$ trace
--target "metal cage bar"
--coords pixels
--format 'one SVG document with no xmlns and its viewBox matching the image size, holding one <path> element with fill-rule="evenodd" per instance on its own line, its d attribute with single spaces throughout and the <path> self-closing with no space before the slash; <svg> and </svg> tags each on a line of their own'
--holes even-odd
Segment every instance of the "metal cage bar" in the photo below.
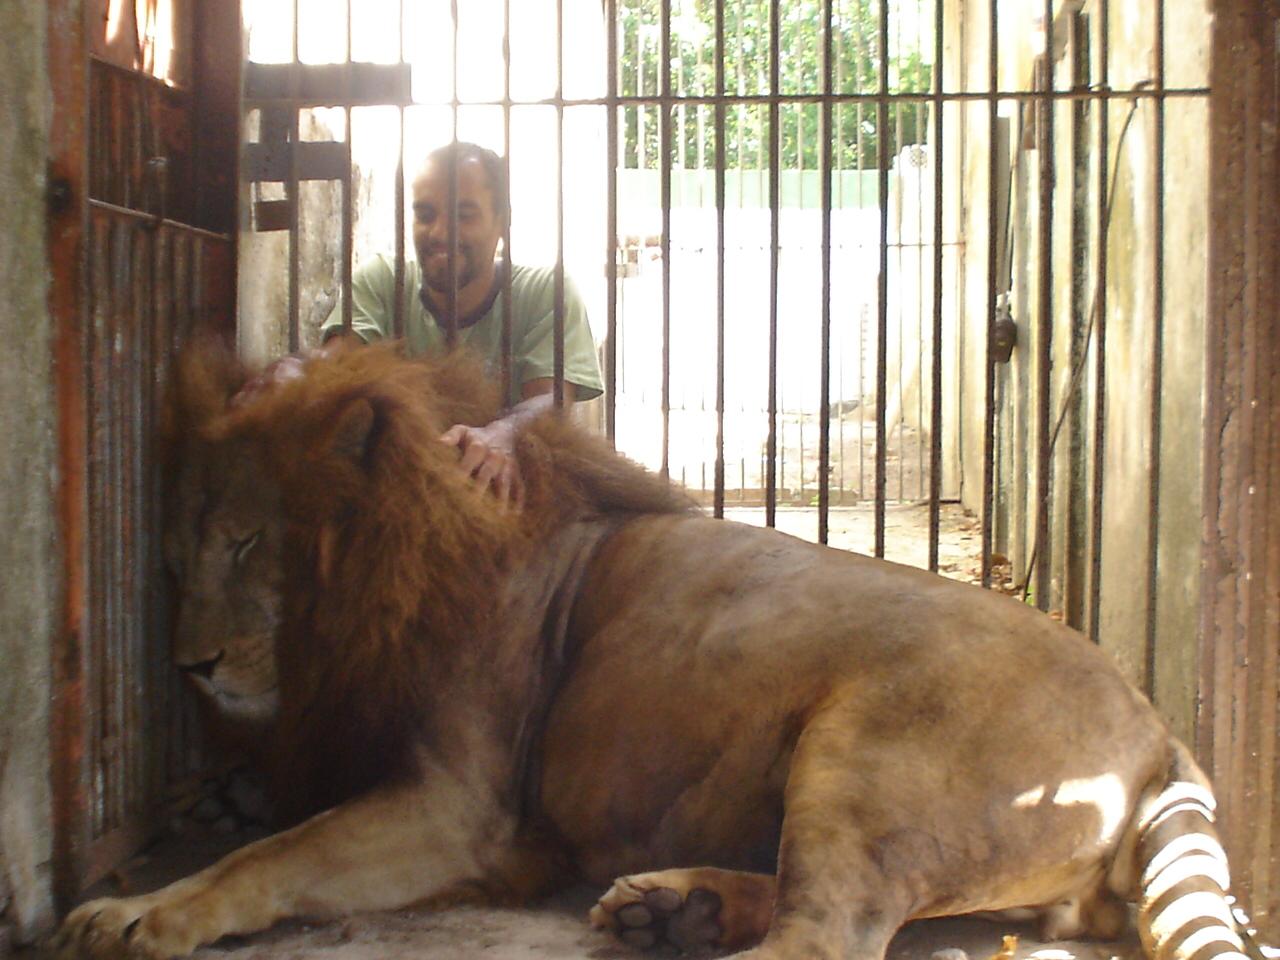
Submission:
<svg viewBox="0 0 1280 960">
<path fill-rule="evenodd" d="M 1107 368 L 1106 364 L 1108 253 L 1110 210 L 1110 140 L 1109 101 L 1099 101 L 1097 129 L 1096 242 L 1095 292 L 1093 305 L 1094 377 L 1093 470 L 1091 486 L 1091 543 L 1087 632 L 1095 644 L 1100 641 L 1101 593 L 1102 585 L 1102 546 L 1105 491 L 1106 398 Z M 1110 86 L 1110 37 L 1109 0 L 1099 0 L 1099 87 L 1106 91 Z"/>
<path fill-rule="evenodd" d="M 620 246 L 618 240 L 618 195 L 619 131 L 617 98 L 619 93 L 618 0 L 605 0 L 607 77 L 606 129 L 608 168 L 607 173 L 607 204 L 605 245 L 606 267 L 606 308 L 605 431 L 610 442 L 616 442 L 616 412 L 618 356 L 618 263 Z"/>
<path fill-rule="evenodd" d="M 503 0 L 503 99 L 502 106 L 503 128 L 503 176 L 507 185 L 508 202 L 506 208 L 500 212 L 503 218 L 502 284 L 502 306 L 500 339 L 502 396 L 505 402 L 512 396 L 514 375 L 513 362 L 513 312 L 512 295 L 513 271 L 510 204 L 511 158 L 512 149 L 511 128 L 512 99 L 511 94 L 511 0 Z"/>
<path fill-rule="evenodd" d="M 1165 79 L 1165 0 L 1154 0 L 1155 27 L 1154 98 L 1154 144 L 1152 154 L 1153 219 L 1151 240 L 1153 261 L 1152 318 L 1153 322 L 1150 390 L 1150 418 L 1151 456 L 1149 470 L 1148 536 L 1146 584 L 1145 693 L 1154 697 L 1157 665 L 1157 613 L 1159 554 L 1159 527 L 1161 495 L 1162 398 L 1164 375 L 1164 316 L 1165 304 L 1164 261 L 1165 109 L 1162 93 Z"/>
<path fill-rule="evenodd" d="M 934 213 L 933 232 L 934 254 L 931 392 L 929 468 L 929 502 L 928 569 L 937 572 L 939 563 L 942 478 L 943 385 L 943 271 L 944 183 L 943 172 L 944 150 L 944 0 L 935 0 L 934 55 L 933 145 L 930 154 L 934 177 Z"/>
<path fill-rule="evenodd" d="M 983 473 L 981 524 L 981 583 L 983 587 L 991 587 L 994 538 L 994 504 L 996 432 L 996 407 L 995 326 L 997 314 L 997 274 L 998 266 L 996 240 L 999 222 L 997 180 L 1000 165 L 997 153 L 999 117 L 999 41 L 998 20 L 999 0 L 989 0 L 988 45 L 988 221 L 986 334 L 984 348 L 984 394 Z"/>
<path fill-rule="evenodd" d="M 1052 362 L 1054 307 L 1053 231 L 1056 181 L 1056 113 L 1053 101 L 1045 100 L 1039 103 L 1037 122 L 1039 161 L 1039 203 L 1038 232 L 1036 360 L 1036 514 L 1033 551 L 1034 571 L 1028 571 L 1028 578 L 1034 577 L 1036 607 L 1047 611 L 1051 604 L 1052 581 L 1050 516 L 1052 488 Z M 1045 52 L 1040 71 L 1042 87 L 1050 91 L 1056 87 L 1053 18 L 1053 0 L 1044 0 Z"/>
<path fill-rule="evenodd" d="M 300 136 L 300 106 L 294 103 L 289 110 L 290 117 L 288 155 L 288 177 L 286 185 L 286 195 L 288 199 L 289 262 L 288 271 L 288 349 L 290 353 L 297 352 L 300 346 L 300 304 L 301 288 L 300 265 L 300 172 L 298 143 Z M 291 31 L 293 63 L 299 63 L 299 0 L 292 0 L 292 12 Z M 300 78 L 298 72 L 294 70 L 291 80 L 295 97 Z"/>
<path fill-rule="evenodd" d="M 725 495 L 725 436 L 726 392 L 725 352 L 726 341 L 725 280 L 726 245 L 726 180 L 725 176 L 726 156 L 726 104 L 718 100 L 714 107 L 715 153 L 716 256 L 716 438 L 713 514 L 716 518 L 724 517 Z M 715 7 L 715 90 L 717 97 L 723 97 L 725 90 L 725 38 L 724 5 L 721 1 Z"/>
<path fill-rule="evenodd" d="M 778 438 L 778 362 L 780 242 L 781 114 L 777 97 L 780 93 L 780 0 L 770 0 L 770 40 L 769 85 L 774 98 L 769 101 L 769 144 L 770 166 L 769 189 L 770 219 L 769 365 L 768 388 L 768 422 L 766 496 L 766 526 L 776 527 Z"/>
<path fill-rule="evenodd" d="M 663 98 L 658 114 L 659 125 L 660 200 L 662 229 L 660 241 L 662 268 L 661 316 L 662 360 L 661 389 L 662 435 L 662 451 L 661 472 L 664 477 L 670 477 L 671 351 L 671 280 L 672 266 L 670 237 L 671 231 L 672 149 L 671 110 L 674 99 L 671 88 L 671 0 L 661 0 L 660 9 L 659 71 L 658 86 Z"/>
<path fill-rule="evenodd" d="M 830 479 L 830 418 L 832 291 L 832 104 L 825 103 L 821 105 L 820 140 L 820 171 L 822 216 L 821 253 L 822 291 L 819 426 L 818 511 L 818 541 L 825 544 L 829 539 Z M 822 0 L 822 81 L 824 94 L 833 91 L 833 0 Z"/>
<path fill-rule="evenodd" d="M 565 277 L 564 257 L 565 247 L 564 222 L 564 57 L 563 29 L 564 23 L 563 0 L 556 0 L 557 28 L 556 59 L 556 149 L 557 165 L 556 188 L 556 259 L 554 275 L 554 313 L 553 344 L 554 376 L 553 391 L 555 407 L 562 409 L 565 405 Z"/>
<path fill-rule="evenodd" d="M 886 426 L 888 355 L 888 301 L 889 241 L 888 173 L 889 159 L 886 132 L 889 127 L 889 76 L 888 67 L 889 27 L 888 0 L 880 0 L 878 30 L 877 73 L 880 96 L 876 101 L 877 121 L 876 151 L 877 155 L 879 222 L 879 269 L 877 303 L 876 414 L 876 436 L 874 472 L 874 555 L 880 559 L 885 555 L 886 539 L 887 430 Z"/>
<path fill-rule="evenodd" d="M 351 332 L 353 310 L 352 293 L 354 214 L 352 145 L 354 133 L 352 125 L 352 106 L 347 104 L 343 106 L 345 123 L 343 176 L 341 181 L 342 225 L 343 230 L 341 276 L 342 327 L 345 335 Z M 348 65 L 352 63 L 352 32 L 353 0 L 345 0 L 346 28 L 345 61 Z"/>
</svg>

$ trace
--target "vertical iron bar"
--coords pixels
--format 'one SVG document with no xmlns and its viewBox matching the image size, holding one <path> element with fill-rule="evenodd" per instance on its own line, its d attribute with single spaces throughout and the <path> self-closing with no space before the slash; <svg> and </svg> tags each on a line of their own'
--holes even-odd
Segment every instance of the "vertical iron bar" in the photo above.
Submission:
<svg viewBox="0 0 1280 960">
<path fill-rule="evenodd" d="M 617 369 L 618 345 L 618 211 L 617 207 L 619 150 L 618 145 L 618 36 L 619 22 L 617 0 L 605 0 L 607 40 L 607 220 L 606 224 L 607 322 L 606 345 L 606 435 L 612 443 L 616 443 Z"/>
<path fill-rule="evenodd" d="M 1088 280 L 1089 231 L 1088 218 L 1089 170 L 1089 101 L 1077 99 L 1071 102 L 1070 149 L 1070 227 L 1069 359 L 1070 379 L 1056 429 L 1060 431 L 1065 416 L 1068 429 L 1067 473 L 1063 480 L 1066 520 L 1063 539 L 1063 619 L 1068 625 L 1080 630 L 1084 622 L 1087 504 L 1085 417 L 1086 391 L 1080 388 L 1085 367 L 1089 333 Z M 1070 88 L 1074 94 L 1089 90 L 1091 62 L 1087 15 L 1077 12 L 1070 14 L 1067 50 L 1070 56 Z"/>
<path fill-rule="evenodd" d="M 1106 341 L 1108 262 L 1109 187 L 1109 118 L 1110 100 L 1105 98 L 1098 102 L 1096 243 L 1097 257 L 1094 316 L 1094 415 L 1091 533 L 1088 634 L 1095 643 L 1100 642 L 1100 615 L 1106 426 Z M 1099 61 L 1100 89 L 1109 94 L 1109 0 L 1099 0 Z"/>
<path fill-rule="evenodd" d="M 821 265 L 822 275 L 821 355 L 818 487 L 818 540 L 824 544 L 829 540 L 830 474 L 830 421 L 832 252 L 832 104 L 828 98 L 821 106 L 821 128 L 819 137 L 822 219 Z M 822 0 L 823 31 L 822 36 L 822 84 L 824 96 L 829 97 L 833 91 L 833 0 Z"/>
<path fill-rule="evenodd" d="M 725 41 L 724 2 L 715 5 L 715 156 L 715 192 L 717 235 L 716 258 L 716 287 L 717 307 L 716 330 L 717 353 L 716 366 L 716 407 L 717 427 L 713 513 L 716 518 L 724 516 L 725 484 L 725 462 L 724 439 L 726 387 L 725 380 L 725 323 L 726 195 L 725 105 L 722 99 L 725 93 Z"/>
<path fill-rule="evenodd" d="M 395 232 L 394 297 L 392 317 L 392 337 L 397 338 L 404 336 L 405 318 L 405 164 L 405 105 L 401 103 L 397 105 L 399 139 L 395 178 L 395 205 L 394 216 Z M 398 0 L 398 64 L 402 70 L 404 66 L 404 0 Z"/>
<path fill-rule="evenodd" d="M 1036 403 L 1037 436 L 1035 563 L 1034 578 L 1036 607 L 1047 611 L 1051 604 L 1051 583 L 1052 563 L 1050 513 L 1052 454 L 1051 448 L 1052 394 L 1052 351 L 1054 318 L 1053 279 L 1053 234 L 1055 181 L 1056 175 L 1055 138 L 1056 107 L 1052 98 L 1046 95 L 1039 103 L 1037 132 L 1040 138 L 1039 241 Z M 1045 52 L 1042 71 L 1043 93 L 1050 94 L 1055 86 L 1053 0 L 1045 0 L 1044 13 Z"/>
<path fill-rule="evenodd" d="M 1154 698 L 1156 665 L 1159 529 L 1159 516 L 1161 485 L 1162 398 L 1163 378 L 1164 310 L 1164 268 L 1165 104 L 1165 0 L 1155 0 L 1155 89 L 1152 103 L 1154 111 L 1153 187 L 1153 313 L 1150 429 L 1151 449 L 1149 473 L 1147 601 L 1145 665 L 1145 693 Z"/>
<path fill-rule="evenodd" d="M 661 255 L 663 264 L 662 283 L 662 415 L 663 421 L 662 476 L 669 476 L 671 392 L 670 388 L 671 312 L 671 164 L 671 62 L 670 0 L 660 0 L 660 14 L 659 89 L 663 99 L 659 114 L 661 206 L 662 211 Z"/>
<path fill-rule="evenodd" d="M 984 339 L 985 373 L 983 464 L 981 585 L 987 587 L 991 586 L 994 517 L 995 404 L 996 373 L 993 348 L 994 328 L 997 312 L 997 243 L 1004 239 L 996 237 L 999 230 L 997 181 L 999 166 L 997 154 L 998 132 L 999 39 L 998 28 L 998 0 L 989 0 L 990 10 L 988 41 L 988 238 L 986 335 Z"/>
<path fill-rule="evenodd" d="M 766 494 L 766 525 L 773 528 L 776 524 L 778 433 L 778 348 L 780 241 L 780 200 L 781 150 L 779 94 L 780 90 L 780 0 L 770 0 L 770 53 L 769 76 L 770 89 L 769 116 L 770 186 L 770 297 L 768 403 L 768 423 Z"/>
<path fill-rule="evenodd" d="M 502 292 L 502 307 L 500 341 L 502 395 L 504 404 L 509 402 L 513 392 L 513 326 L 511 232 L 511 214 L 510 195 L 511 173 L 511 42 L 510 17 L 511 0 L 504 0 L 502 45 L 503 59 L 503 175 L 506 186 L 507 205 L 500 213 L 503 217 Z"/>
<path fill-rule="evenodd" d="M 342 194 L 342 273 L 341 284 L 342 320 L 344 333 L 350 333 L 352 321 L 352 282 L 354 231 L 353 190 L 353 163 L 352 159 L 353 145 L 352 108 L 349 103 L 344 107 L 345 125 L 345 162 L 341 184 Z M 346 29 L 345 58 L 348 65 L 348 77 L 352 56 L 352 14 L 353 0 L 346 0 Z"/>
<path fill-rule="evenodd" d="M 564 348 L 565 326 L 564 207 L 564 19 L 563 0 L 557 0 L 556 8 L 557 22 L 556 57 L 556 145 L 557 174 L 556 179 L 556 201 L 557 247 L 555 271 L 554 340 L 554 391 L 555 407 L 560 408 L 565 407 L 565 361 Z"/>
<path fill-rule="evenodd" d="M 300 337 L 299 325 L 300 309 L 300 207 L 298 142 L 300 134 L 300 109 L 297 103 L 300 79 L 299 46 L 299 0 L 292 0 L 292 39 L 291 92 L 293 98 L 289 107 L 291 119 L 289 145 L 289 166 L 287 192 L 289 203 L 289 279 L 288 349 L 291 354 L 299 349 Z"/>
<path fill-rule="evenodd" d="M 449 280 L 447 295 L 446 342 L 449 348 L 456 347 L 459 327 L 458 302 L 459 226 L 459 166 L 457 151 L 450 153 L 448 207 L 447 211 L 449 252 L 447 261 Z M 450 0 L 451 26 L 451 144 L 458 143 L 459 83 L 458 55 L 459 49 L 459 0 Z"/>
<path fill-rule="evenodd" d="M 934 140 L 930 158 L 933 164 L 934 218 L 933 226 L 934 260 L 931 389 L 929 511 L 928 569 L 937 572 L 939 563 L 940 508 L 942 484 L 943 374 L 943 253 L 944 179 L 943 175 L 944 111 L 943 85 L 944 49 L 944 0 L 934 0 L 935 6 L 933 86 Z"/>
<path fill-rule="evenodd" d="M 865 419 L 866 330 L 867 318 L 865 310 L 859 309 L 857 389 L 858 405 L 858 471 L 857 500 L 865 500 L 866 480 Z M 864 207 L 864 162 L 865 142 L 864 119 L 864 102 L 860 97 L 856 104 L 855 127 L 855 168 L 858 174 L 857 185 L 857 201 L 859 211 Z M 856 57 L 853 90 L 859 94 L 863 94 L 862 80 L 867 38 L 862 30 L 855 33 Z"/>
<path fill-rule="evenodd" d="M 886 422 L 887 390 L 888 282 L 888 227 L 889 151 L 887 140 L 889 130 L 888 97 L 889 92 L 888 55 L 889 33 L 887 0 L 880 0 L 879 24 L 877 124 L 878 201 L 880 218 L 877 323 L 875 498 L 874 514 L 875 530 L 874 556 L 883 557 L 885 553 L 886 448 L 887 436 Z"/>
</svg>

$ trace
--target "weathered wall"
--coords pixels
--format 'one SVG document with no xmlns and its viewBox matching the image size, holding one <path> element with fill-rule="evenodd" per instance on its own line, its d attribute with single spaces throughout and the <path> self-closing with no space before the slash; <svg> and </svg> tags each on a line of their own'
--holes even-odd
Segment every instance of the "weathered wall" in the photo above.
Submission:
<svg viewBox="0 0 1280 960">
<path fill-rule="evenodd" d="M 1114 206 L 1107 234 L 1105 441 L 1102 456 L 1101 589 L 1098 638 L 1133 682 L 1148 691 L 1180 737 L 1192 739 L 1194 719 L 1203 397 L 1208 168 L 1206 99 L 1168 98 L 1165 113 L 1162 346 L 1160 352 L 1159 522 L 1154 538 L 1148 521 L 1153 480 L 1153 394 L 1157 304 L 1155 294 L 1156 104 L 1142 99 L 1128 124 L 1132 102 L 1118 98 L 1108 107 L 1060 102 L 1054 112 L 1054 189 L 1050 432 L 1066 404 L 1073 404 L 1054 449 L 1051 471 L 1051 582 L 1047 606 L 1089 624 L 1089 561 L 1097 548 L 1090 535 L 1094 450 L 1096 324 L 1092 330 L 1099 238 L 1098 111 L 1108 110 L 1108 181 L 1114 164 Z M 1020 340 L 1010 365 L 997 367 L 997 552 L 1009 556 L 1016 581 L 1026 576 L 1036 544 L 1037 338 L 1043 321 L 1039 290 L 1041 157 L 1032 107 L 1000 104 L 1011 125 L 1012 309 Z M 984 351 L 987 316 L 988 106 L 978 102 L 965 109 L 963 180 L 966 251 L 962 414 L 963 500 L 971 509 L 982 509 Z M 1154 19 L 1151 5 L 1110 5 L 1108 83 L 1122 91 L 1155 78 Z M 1166 4 L 1166 86 L 1207 87 L 1210 16 L 1202 1 Z M 1044 4 L 1039 0 L 1001 0 L 999 61 L 1001 90 L 1031 90 Z M 947 71 L 957 89 L 987 90 L 989 10 L 986 1 L 949 3 L 951 39 L 964 38 L 964 57 Z M 1098 4 L 1082 3 L 1088 37 L 1072 38 L 1059 3 L 1054 32 L 1057 89 L 1071 86 L 1073 55 L 1088 46 L 1081 85 L 1099 85 L 1102 38 Z M 1154 650 L 1148 650 L 1147 561 L 1154 542 L 1158 563 Z M 1078 395 L 1070 399 L 1073 327 L 1077 352 L 1088 337 L 1088 352 Z"/>
<path fill-rule="evenodd" d="M 50 642 L 55 625 L 57 570 L 52 496 L 55 464 L 55 433 L 44 233 L 44 176 L 50 104 L 45 69 L 45 5 L 18 0 L 0 0 L 0 23 L 5 24 L 5 56 L 0 59 L 0 217 L 0 343 L 0 410 L 4 410 L 5 428 L 0 434 L 0 529 L 0 649 L 0 932 L 7 925 L 20 941 L 40 933 L 50 922 L 49 866 L 51 847 L 48 751 Z"/>
</svg>

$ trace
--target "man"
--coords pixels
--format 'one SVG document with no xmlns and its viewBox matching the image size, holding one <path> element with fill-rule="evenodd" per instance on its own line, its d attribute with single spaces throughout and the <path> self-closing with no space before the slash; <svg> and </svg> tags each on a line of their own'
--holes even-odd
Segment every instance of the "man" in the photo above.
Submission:
<svg viewBox="0 0 1280 960">
<path fill-rule="evenodd" d="M 495 255 L 510 218 L 509 189 L 501 157 L 472 143 L 455 142 L 433 150 L 413 184 L 413 237 L 417 260 L 405 263 L 402 315 L 406 345 L 414 355 L 447 349 L 452 326 L 458 342 L 485 358 L 492 376 L 501 377 L 505 266 Z M 484 489 L 491 487 L 502 503 L 519 499 L 519 479 L 511 456 L 518 425 L 554 406 L 555 270 L 511 265 L 511 385 L 506 416 L 483 428 L 455 425 L 441 439 L 462 449 L 461 467 Z M 340 307 L 324 323 L 321 336 L 331 349 L 337 336 L 369 342 L 392 334 L 395 292 L 395 260 L 379 255 L 356 272 L 352 281 L 352 319 L 350 333 L 345 332 Z M 597 397 L 603 389 L 583 301 L 566 277 L 563 290 L 565 403 Z M 451 198 L 455 210 L 456 248 L 451 236 Z"/>
</svg>

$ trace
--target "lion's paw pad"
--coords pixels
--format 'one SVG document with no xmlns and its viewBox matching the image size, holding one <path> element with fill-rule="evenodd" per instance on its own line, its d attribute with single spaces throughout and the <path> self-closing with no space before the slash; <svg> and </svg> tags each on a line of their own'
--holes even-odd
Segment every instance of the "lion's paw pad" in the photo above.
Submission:
<svg viewBox="0 0 1280 960">
<path fill-rule="evenodd" d="M 673 888 L 659 887 L 645 892 L 639 900 L 621 906 L 612 914 L 617 934 L 626 944 L 641 949 L 649 949 L 661 943 L 668 943 L 683 951 L 715 944 L 723 934 L 718 919 L 721 906 L 721 897 L 712 890 L 696 888 L 683 897 Z"/>
</svg>

